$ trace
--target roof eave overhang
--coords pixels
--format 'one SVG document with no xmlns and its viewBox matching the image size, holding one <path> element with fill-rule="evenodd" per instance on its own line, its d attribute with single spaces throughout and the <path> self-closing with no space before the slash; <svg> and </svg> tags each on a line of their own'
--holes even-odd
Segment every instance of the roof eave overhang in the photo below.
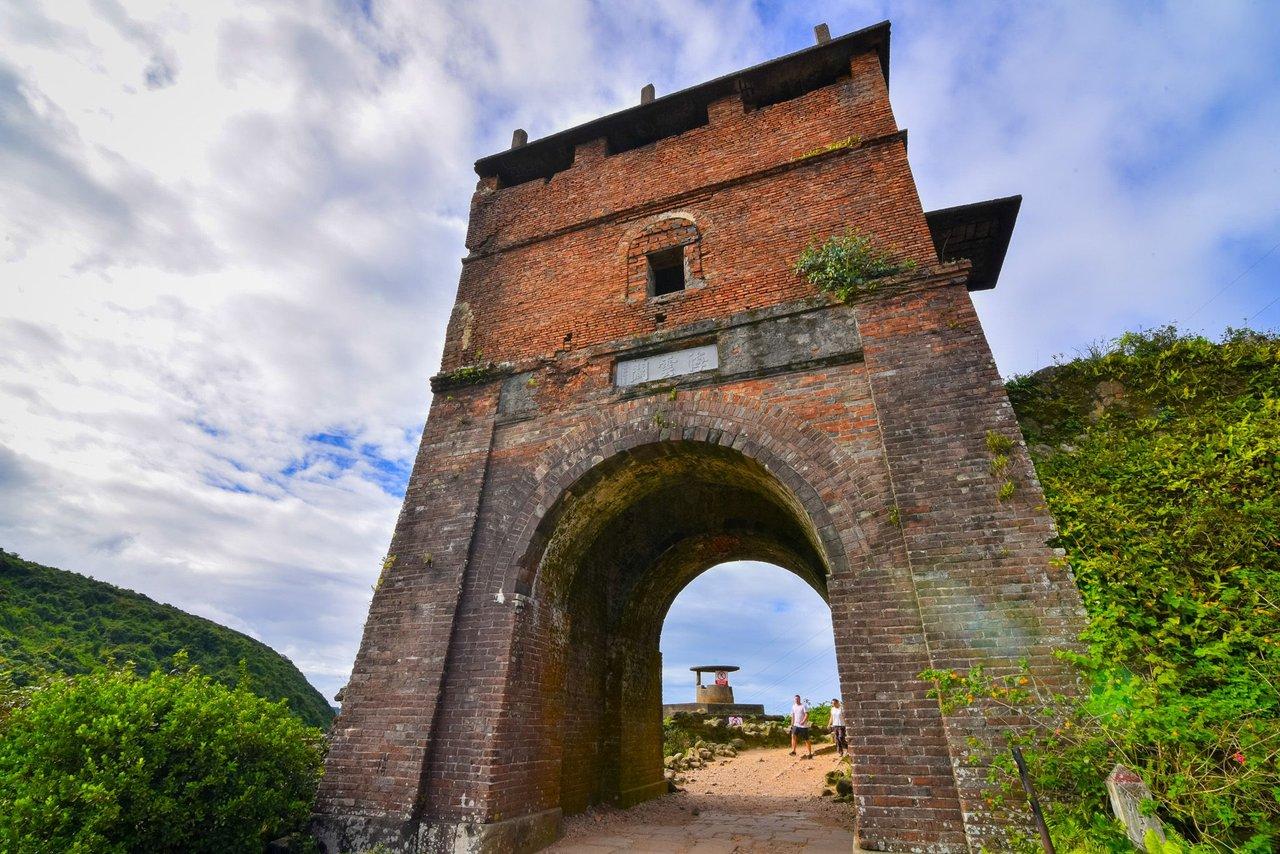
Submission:
<svg viewBox="0 0 1280 854">
<path fill-rule="evenodd" d="M 926 212 L 926 219 L 940 261 L 951 261 L 961 258 L 969 259 L 972 267 L 967 287 L 971 291 L 992 289 L 996 286 L 1023 197 L 1019 195 Z"/>
</svg>

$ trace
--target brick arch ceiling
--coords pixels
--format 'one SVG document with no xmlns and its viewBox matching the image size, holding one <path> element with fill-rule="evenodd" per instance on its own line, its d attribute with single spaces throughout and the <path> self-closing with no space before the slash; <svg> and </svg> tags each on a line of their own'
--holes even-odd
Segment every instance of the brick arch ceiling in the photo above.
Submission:
<svg viewBox="0 0 1280 854">
<path fill-rule="evenodd" d="M 610 525 L 634 523 L 654 528 L 677 528 L 678 540 L 641 542 L 654 562 L 686 540 L 683 568 L 653 589 L 642 591 L 663 614 L 681 588 L 700 572 L 724 560 L 751 557 L 771 561 L 798 574 L 825 597 L 825 579 L 831 570 L 862 559 L 863 539 L 857 525 L 857 508 L 848 499 L 829 503 L 822 495 L 862 493 L 836 481 L 856 480 L 856 467 L 829 438 L 814 429 L 789 425 L 776 412 L 743 395 L 724 395 L 715 401 L 637 399 L 615 417 L 600 415 L 569 433 L 535 465 L 522 490 L 524 507 L 504 546 L 510 569 L 504 588 L 515 593 L 555 593 L 572 579 L 544 577 L 541 570 L 563 562 L 564 549 L 582 549 L 599 539 Z M 711 513 L 696 503 L 680 509 L 692 496 L 743 511 Z"/>
</svg>

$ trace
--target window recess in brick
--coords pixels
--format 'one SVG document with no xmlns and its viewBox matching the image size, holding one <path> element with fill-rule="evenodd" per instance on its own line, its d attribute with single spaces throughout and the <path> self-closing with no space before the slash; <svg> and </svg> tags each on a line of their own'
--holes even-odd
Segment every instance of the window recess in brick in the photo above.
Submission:
<svg viewBox="0 0 1280 854">
<path fill-rule="evenodd" d="M 650 292 L 652 296 L 660 296 L 684 290 L 686 286 L 686 278 L 683 246 L 678 246 L 648 254 Z"/>
<path fill-rule="evenodd" d="M 670 296 L 704 285 L 699 231 L 692 221 L 682 218 L 668 218 L 651 225 L 635 237 L 628 246 L 627 263 L 627 299 L 631 301 Z"/>
</svg>

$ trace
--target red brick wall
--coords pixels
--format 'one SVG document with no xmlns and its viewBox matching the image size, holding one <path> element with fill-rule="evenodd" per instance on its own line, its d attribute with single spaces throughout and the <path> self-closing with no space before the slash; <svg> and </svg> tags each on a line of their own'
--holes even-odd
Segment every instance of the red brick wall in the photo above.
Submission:
<svg viewBox="0 0 1280 854">
<path fill-rule="evenodd" d="M 999 673 L 1025 656 L 1049 682 L 1071 682 L 1050 652 L 1071 642 L 1081 617 L 1078 595 L 1046 544 L 1052 529 L 1021 441 L 1011 455 L 1016 494 L 1001 502 L 985 445 L 988 430 L 1021 439 L 964 284 L 967 267 L 937 263 L 876 56 L 855 58 L 849 79 L 747 114 L 733 97 L 712 104 L 708 126 L 611 156 L 600 141 L 579 147 L 575 166 L 550 178 L 501 189 L 487 180 L 473 200 L 469 247 L 430 418 L 391 548 L 396 560 L 377 590 L 321 788 L 316 825 L 331 848 L 385 842 L 399 848 L 533 849 L 554 834 L 560 814 L 602 800 L 629 802 L 661 791 L 659 628 L 672 597 L 699 572 L 728 559 L 775 561 L 810 582 L 829 600 L 852 751 L 859 840 L 866 849 L 960 851 L 999 844 L 1007 818 L 989 814 L 964 756 L 967 736 L 998 737 L 983 717 L 944 716 L 916 674 L 929 667 L 966 667 L 979 661 Z M 914 271 L 850 307 L 834 305 L 791 271 L 807 241 L 853 228 L 918 264 Z M 716 342 L 720 368 L 645 386 L 615 388 L 616 360 Z M 655 301 L 644 294 L 644 252 L 681 242 L 697 287 Z M 457 367 L 500 362 L 494 374 L 458 375 Z"/>
<path fill-rule="evenodd" d="M 745 309 L 767 306 L 814 294 L 813 288 L 790 272 L 795 256 L 808 240 L 853 228 L 874 236 L 878 244 L 926 265 L 937 261 L 906 159 L 905 146 L 893 122 L 878 61 L 869 54 L 854 62 L 855 77 L 795 99 L 744 114 L 739 103 L 720 103 L 709 126 L 616 155 L 580 161 L 548 182 L 534 181 L 495 191 L 481 189 L 474 198 L 469 248 L 457 297 L 475 316 L 467 350 L 461 350 L 461 335 L 450 336 L 444 356 L 445 370 L 482 360 L 517 361 L 548 355 L 565 348 L 565 336 L 572 333 L 571 348 L 580 348 Z M 628 299 L 627 247 L 636 221 L 669 211 L 687 212 L 699 228 L 705 286 L 656 305 Z M 851 141 L 856 144 L 821 153 L 826 146 Z"/>
</svg>

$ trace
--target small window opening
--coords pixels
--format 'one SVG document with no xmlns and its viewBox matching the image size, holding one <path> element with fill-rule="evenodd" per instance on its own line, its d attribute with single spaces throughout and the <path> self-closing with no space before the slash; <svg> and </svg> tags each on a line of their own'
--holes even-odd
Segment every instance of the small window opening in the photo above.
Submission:
<svg viewBox="0 0 1280 854">
<path fill-rule="evenodd" d="M 661 251 L 652 253 L 647 256 L 649 267 L 649 274 L 652 296 L 659 296 L 676 292 L 686 289 L 683 246 L 676 246 Z"/>
</svg>

